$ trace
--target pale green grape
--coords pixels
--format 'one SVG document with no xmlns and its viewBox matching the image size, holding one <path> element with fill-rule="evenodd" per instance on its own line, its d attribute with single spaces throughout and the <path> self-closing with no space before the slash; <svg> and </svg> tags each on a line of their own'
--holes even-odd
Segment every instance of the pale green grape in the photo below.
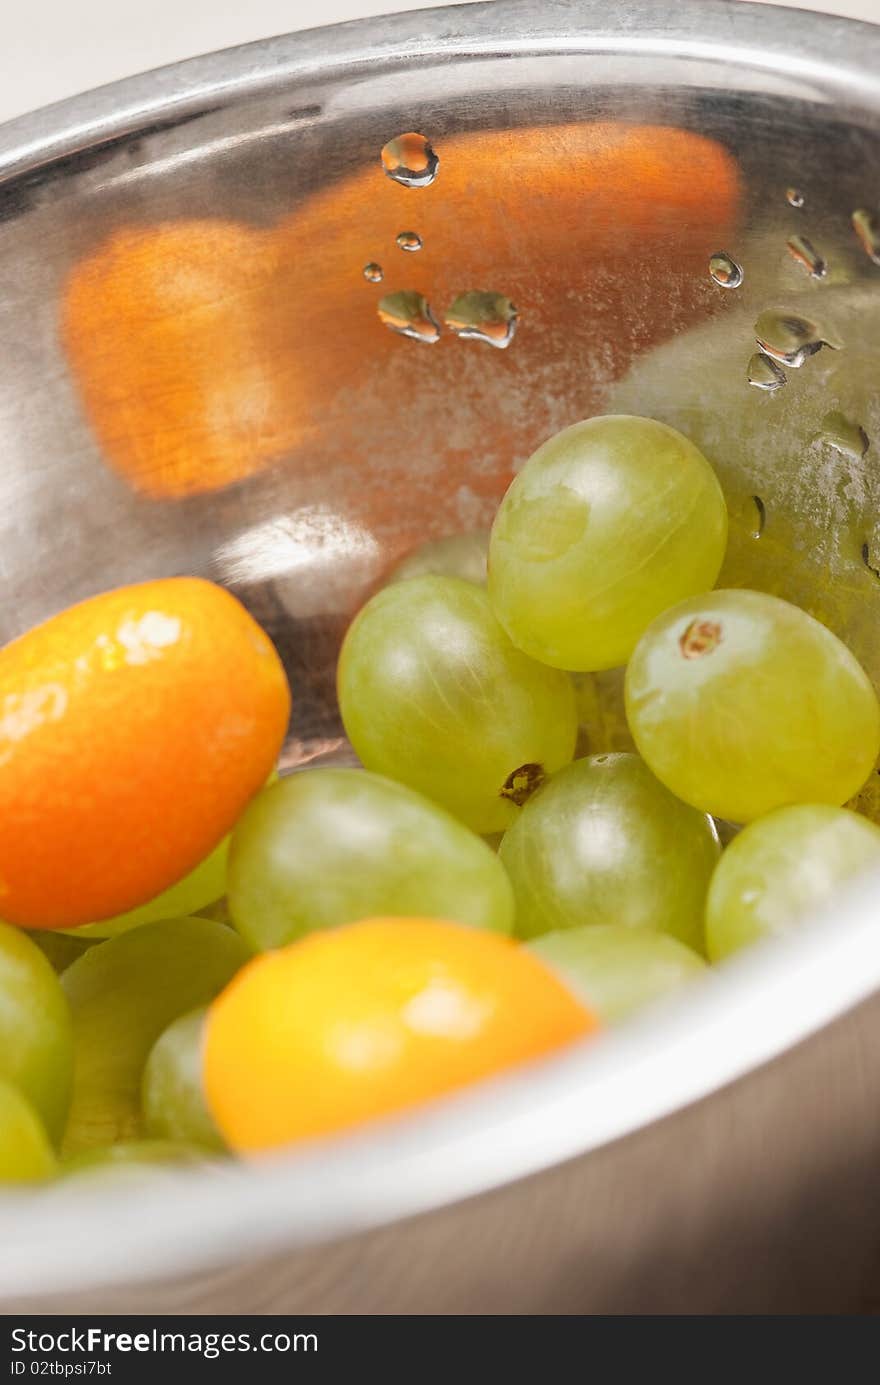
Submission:
<svg viewBox="0 0 880 1385">
<path fill-rule="evenodd" d="M 516 933 L 529 939 L 547 932 L 584 926 L 609 925 L 649 929 L 671 934 L 701 952 L 705 896 L 719 850 L 712 820 L 677 800 L 652 774 L 637 755 L 621 753 L 579 760 L 558 774 L 532 798 L 501 844 L 500 856 L 513 884 L 516 903 Z"/>
<path fill-rule="evenodd" d="M 436 575 L 454 577 L 482 586 L 486 585 L 489 530 L 478 530 L 453 535 L 424 544 L 405 556 L 390 573 L 386 580 L 387 584 L 425 575 Z"/>
<path fill-rule="evenodd" d="M 201 1045 L 206 1009 L 199 1008 L 175 1020 L 158 1038 L 147 1059 L 142 1082 L 142 1108 L 146 1130 L 154 1139 L 183 1142 L 216 1150 L 225 1150 L 225 1145 L 208 1110 L 202 1087 L 202 1064 Z"/>
<path fill-rule="evenodd" d="M 55 1170 L 56 1162 L 46 1131 L 34 1109 L 19 1090 L 0 1078 L 0 1184 L 38 1181 L 51 1177 Z"/>
<path fill-rule="evenodd" d="M 714 874 L 708 894 L 706 914 L 706 938 L 709 957 L 716 961 L 765 937 L 796 930 L 803 918 L 835 897 L 843 883 L 870 867 L 880 871 L 880 828 L 849 810 L 823 805 L 796 805 L 776 810 L 746 827 L 726 848 Z"/>
<path fill-rule="evenodd" d="M 110 1177 L 144 1175 L 159 1167 L 202 1163 L 206 1157 L 206 1151 L 194 1145 L 160 1139 L 144 1139 L 123 1141 L 86 1150 L 65 1160 L 59 1171 L 66 1177 L 81 1176 Z"/>
<path fill-rule="evenodd" d="M 609 925 L 605 926 L 584 926 L 545 934 L 528 944 L 529 948 L 561 976 L 603 1023 L 614 1024 L 649 1003 L 706 973 L 706 963 L 693 950 L 669 935 L 646 930 Z"/>
<path fill-rule="evenodd" d="M 671 604 L 714 585 L 724 557 L 728 518 L 720 485 L 704 456 L 681 434 L 656 420 L 620 415 L 593 418 L 567 428 L 542 445 L 511 484 L 501 504 L 491 531 L 488 590 L 495 613 L 514 643 L 531 656 L 555 667 L 581 671 L 605 670 L 625 663 L 647 625 Z"/>
<path fill-rule="evenodd" d="M 339 768 L 321 768 L 299 772 L 258 795 L 234 830 L 229 873 L 229 903 L 235 926 L 256 949 L 280 947 L 312 929 L 332 927 L 370 917 L 401 916 L 435 917 L 510 933 L 513 919 L 513 897 L 504 869 L 489 847 L 452 816 L 406 787 L 362 770 Z"/>
<path fill-rule="evenodd" d="M 818 293 L 785 249 L 785 235 L 774 229 L 775 253 L 769 256 L 763 230 L 751 250 L 742 248 L 748 275 L 743 290 L 724 296 L 724 312 L 636 357 L 629 375 L 612 386 L 610 401 L 615 410 L 646 412 L 681 430 L 711 458 L 724 490 L 730 514 L 730 538 L 719 585 L 770 592 L 796 603 L 839 634 L 880 687 L 880 642 L 877 638 L 877 580 L 864 561 L 877 568 L 880 551 L 880 468 L 875 464 L 880 436 L 880 302 L 877 271 L 867 260 L 845 216 L 835 232 L 830 223 L 823 228 L 822 247 L 830 267 Z M 822 349 L 801 369 L 787 370 L 787 385 L 770 395 L 745 383 L 747 364 L 759 312 L 782 304 L 785 317 L 814 319 L 830 339 L 845 342 L 845 350 Z M 834 410 L 864 429 L 873 446 L 865 463 L 828 446 L 825 419 Z M 831 279 L 855 272 L 862 281 L 838 288 Z"/>
<path fill-rule="evenodd" d="M 224 925 L 197 917 L 148 924 L 93 947 L 64 973 L 62 981 L 73 1014 L 75 1051 L 73 1099 L 64 1142 L 66 1154 L 139 1136 L 142 1128 L 140 1090 L 144 1066 L 154 1042 L 176 1017 L 214 998 L 249 956 L 238 934 Z"/>
<path fill-rule="evenodd" d="M 73 1035 L 69 1008 L 60 982 L 47 958 L 25 933 L 0 923 L 0 1077 L 20 1089 L 36 1110 L 54 1140 L 60 1139 L 69 1106 L 73 1063 Z"/>
<path fill-rule="evenodd" d="M 350 627 L 340 655 L 338 681 L 340 711 L 352 745 L 367 768 L 395 778 L 442 804 L 476 831 L 487 834 L 505 828 L 516 818 L 517 807 L 543 778 L 572 759 L 577 731 L 573 689 L 568 675 L 534 662 L 513 646 L 493 616 L 486 594 L 478 587 L 453 578 L 427 576 L 386 587 L 369 601 Z"/>
<path fill-rule="evenodd" d="M 855 794 L 870 773 L 880 749 L 880 709 L 870 680 L 849 650 L 824 626 L 793 605 L 763 593 L 730 589 L 691 599 L 666 612 L 645 632 L 626 671 L 626 711 L 637 748 L 658 778 L 685 801 L 716 816 L 741 824 L 788 803 L 841 804 Z"/>
</svg>

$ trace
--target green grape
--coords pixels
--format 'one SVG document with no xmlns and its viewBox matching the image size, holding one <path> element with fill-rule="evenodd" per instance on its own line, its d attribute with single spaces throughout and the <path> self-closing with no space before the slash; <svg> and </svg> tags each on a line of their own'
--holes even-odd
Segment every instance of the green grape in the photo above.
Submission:
<svg viewBox="0 0 880 1385">
<path fill-rule="evenodd" d="M 659 783 L 637 755 L 620 753 L 579 760 L 561 772 L 535 795 L 503 840 L 499 854 L 515 889 L 517 935 L 529 939 L 547 932 L 584 926 L 611 925 L 649 929 L 670 934 L 702 952 L 704 899 L 719 850 L 714 826 L 709 818 L 680 802 Z"/>
<path fill-rule="evenodd" d="M 225 986 L 249 955 L 239 935 L 225 925 L 197 917 L 151 923 L 93 947 L 64 973 L 62 981 L 73 1015 L 75 1050 L 73 1098 L 64 1143 L 65 1153 L 72 1154 L 91 1147 L 139 1137 L 142 1129 L 140 1090 L 144 1066 L 153 1044 L 175 1017 L 207 1002 Z"/>
<path fill-rule="evenodd" d="M 193 1145 L 161 1139 L 125 1140 L 111 1145 L 98 1146 L 65 1159 L 60 1171 L 66 1177 L 92 1175 L 104 1177 L 109 1176 L 143 1174 L 156 1167 L 202 1163 L 206 1157 L 205 1151 Z"/>
<path fill-rule="evenodd" d="M 706 912 L 706 941 L 710 958 L 717 961 L 763 938 L 796 930 L 804 916 L 833 898 L 841 886 L 861 871 L 880 868 L 880 828 L 849 810 L 821 804 L 783 807 L 747 826 L 724 851 L 710 884 Z"/>
<path fill-rule="evenodd" d="M 453 535 L 424 544 L 405 556 L 393 569 L 386 579 L 385 585 L 418 576 L 431 575 L 455 577 L 484 587 L 487 579 L 487 561 L 489 537 L 489 530 L 478 530 Z"/>
<path fill-rule="evenodd" d="M 610 925 L 606 926 L 584 926 L 545 934 L 527 946 L 562 977 L 604 1024 L 614 1024 L 651 1002 L 706 973 L 706 964 L 696 952 L 669 935 L 646 930 Z"/>
<path fill-rule="evenodd" d="M 435 917 L 509 933 L 513 922 L 513 896 L 505 871 L 490 848 L 452 816 L 406 787 L 360 769 L 320 768 L 300 772 L 259 794 L 234 830 L 229 873 L 229 903 L 235 926 L 255 949 L 278 948 L 311 930 L 332 927 L 370 917 L 401 916 Z"/>
<path fill-rule="evenodd" d="M 202 1087 L 201 1043 L 206 1010 L 200 1007 L 176 1019 L 158 1038 L 147 1059 L 142 1082 L 142 1107 L 146 1131 L 155 1139 L 186 1143 L 215 1150 L 225 1150 L 225 1145 L 208 1110 Z"/>
<path fill-rule="evenodd" d="M 70 1012 L 61 984 L 49 961 L 26 934 L 6 924 L 0 924 L 0 1077 L 20 1089 L 34 1107 L 54 1140 L 60 1140 L 70 1101 L 73 1061 L 73 1037 Z"/>
<path fill-rule="evenodd" d="M 491 531 L 488 590 L 495 614 L 515 644 L 534 658 L 558 668 L 587 672 L 608 669 L 624 664 L 647 625 L 671 604 L 714 585 L 724 557 L 728 518 L 721 488 L 709 463 L 686 437 L 656 420 L 620 415 L 593 418 L 567 428 L 542 445 L 511 484 L 501 504 Z"/>
<path fill-rule="evenodd" d="M 724 312 L 636 357 L 628 376 L 613 385 L 609 402 L 620 413 L 637 408 L 683 430 L 713 461 L 730 508 L 730 537 L 719 584 L 725 589 L 743 587 L 772 593 L 796 603 L 839 634 L 880 687 L 880 642 L 877 638 L 877 568 L 880 551 L 880 468 L 875 463 L 880 433 L 880 296 L 876 269 L 871 267 L 844 217 L 837 232 L 825 225 L 822 248 L 830 265 L 819 294 L 785 249 L 785 236 L 773 230 L 777 250 L 768 256 L 764 231 L 744 253 L 749 275 L 741 291 L 725 294 Z M 784 302 L 784 317 L 816 320 L 826 336 L 845 343 L 844 350 L 821 349 L 803 369 L 787 370 L 787 385 L 769 395 L 746 384 L 747 362 L 759 312 Z M 828 414 L 839 413 L 863 428 L 873 445 L 867 461 L 829 444 Z M 861 279 L 847 287 L 830 282 L 841 273 Z"/>
<path fill-rule="evenodd" d="M 880 751 L 880 708 L 869 678 L 846 646 L 824 626 L 796 607 L 773 596 L 745 590 L 727 590 L 687 600 L 664 614 L 646 631 L 627 668 L 625 693 L 627 716 L 638 749 L 658 778 L 683 800 L 718 817 L 743 824 L 775 808 L 798 802 L 844 804 L 866 780 Z"/>
<path fill-rule="evenodd" d="M 568 675 L 534 662 L 513 646 L 492 614 L 486 594 L 476 586 L 453 578 L 427 576 L 388 586 L 371 599 L 352 623 L 340 654 L 337 688 L 342 718 L 351 743 L 367 768 L 397 779 L 443 805 L 478 832 L 487 834 L 507 828 L 517 815 L 517 808 L 543 779 L 572 759 L 577 731 L 573 689 Z"/>
<path fill-rule="evenodd" d="M 55 1172 L 56 1162 L 46 1131 L 34 1109 L 19 1090 L 0 1078 L 0 1183 L 37 1181 L 49 1178 Z"/>
</svg>

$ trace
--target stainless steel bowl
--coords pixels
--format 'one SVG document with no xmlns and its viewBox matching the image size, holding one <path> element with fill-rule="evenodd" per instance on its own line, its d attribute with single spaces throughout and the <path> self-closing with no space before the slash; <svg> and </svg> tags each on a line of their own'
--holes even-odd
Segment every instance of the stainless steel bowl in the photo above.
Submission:
<svg viewBox="0 0 880 1385">
<path fill-rule="evenodd" d="M 188 62 L 63 103 L 0 130 L 0 531 L 4 638 L 102 587 L 190 570 L 228 581 L 271 629 L 287 663 L 300 710 L 284 756 L 289 767 L 344 751 L 331 682 L 336 647 L 349 612 L 406 546 L 488 521 L 500 478 L 550 428 L 632 396 L 711 443 L 734 508 L 736 581 L 752 579 L 829 612 L 875 673 L 876 577 L 870 572 L 876 441 L 855 474 L 821 470 L 799 426 L 831 381 L 825 365 L 788 386 L 774 449 L 728 439 L 730 414 L 766 426 L 744 376 L 752 311 L 781 303 L 835 304 L 871 356 L 870 305 L 880 274 L 851 238 L 850 210 L 880 199 L 880 29 L 798 11 L 702 0 L 687 3 L 503 0 L 311 31 Z M 264 1164 L 202 1174 L 167 1173 L 137 1189 L 73 1185 L 0 1203 L 0 1302 L 5 1310 L 452 1312 L 802 1311 L 852 1307 L 867 1290 L 880 1237 L 879 882 L 868 881 L 791 941 L 768 946 L 614 1035 L 406 1119 Z M 266 316 L 233 341 L 218 318 L 165 314 L 187 382 L 194 378 L 180 341 L 207 351 L 204 389 L 257 403 L 238 478 L 212 489 L 218 457 L 202 436 L 183 438 L 183 479 L 166 476 L 156 450 L 177 442 L 172 380 L 154 395 L 156 339 L 139 316 L 137 275 L 70 314 L 71 285 L 114 235 L 217 219 L 246 227 L 259 288 L 239 290 Z M 549 223 L 494 211 L 495 130 L 521 136 L 600 122 L 609 130 L 649 125 L 699 133 L 720 147 L 742 190 L 720 247 L 706 186 L 682 216 L 656 216 L 656 190 L 636 179 L 618 219 L 585 166 L 583 214 L 548 270 L 541 260 Z M 446 259 L 426 241 L 418 274 L 454 276 L 463 289 L 495 263 L 515 279 L 522 328 L 508 353 L 454 341 L 429 350 L 381 329 L 360 265 L 384 257 L 388 287 L 402 287 L 411 257 L 357 235 L 359 210 L 393 192 L 378 169 L 378 149 L 401 130 L 424 130 L 441 154 L 441 173 L 430 193 L 408 192 L 407 219 L 418 230 L 422 208 L 446 206 Z M 800 230 L 829 250 L 827 283 L 808 283 L 783 244 Z M 747 297 L 720 292 L 707 278 L 708 255 L 723 247 L 744 259 Z M 144 376 L 106 325 L 107 311 L 140 321 Z M 776 526 L 773 544 L 753 543 L 747 509 L 759 481 Z M 547 136 L 547 216 L 573 138 Z M 280 226 L 290 227 L 288 278 L 259 279 Z M 355 177 L 374 176 L 374 193 L 353 204 L 344 190 Z M 473 177 L 447 175 L 468 133 Z M 339 256 L 352 245 L 350 301 L 340 289 Z M 483 199 L 489 245 L 473 235 L 473 204 Z M 662 387 L 666 359 L 681 367 L 681 391 Z M 180 288 L 190 268 L 168 260 L 159 270 Z M 803 187 L 806 207 L 797 214 L 784 199 L 787 185 Z"/>
</svg>

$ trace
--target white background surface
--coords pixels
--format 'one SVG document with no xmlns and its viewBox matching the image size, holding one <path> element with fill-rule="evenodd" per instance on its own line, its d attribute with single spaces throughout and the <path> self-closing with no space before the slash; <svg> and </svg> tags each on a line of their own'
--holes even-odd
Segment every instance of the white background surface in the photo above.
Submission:
<svg viewBox="0 0 880 1385">
<path fill-rule="evenodd" d="M 315 0 L 0 0 L 0 121 L 74 93 L 169 62 L 275 34 L 379 13 L 429 7 L 435 0 L 324 0 L 319 6 Z M 799 0 L 800 7 L 880 21 L 880 0 Z M 609 10 L 619 0 L 608 0 Z M 777 0 L 790 5 L 794 0 Z"/>
</svg>

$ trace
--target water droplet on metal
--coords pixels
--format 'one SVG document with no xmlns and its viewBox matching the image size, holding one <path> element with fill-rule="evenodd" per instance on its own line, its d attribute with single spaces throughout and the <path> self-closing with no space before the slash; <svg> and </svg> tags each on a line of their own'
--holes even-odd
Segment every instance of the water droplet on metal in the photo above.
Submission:
<svg viewBox="0 0 880 1385">
<path fill-rule="evenodd" d="M 859 461 L 868 451 L 870 444 L 868 436 L 863 427 L 849 419 L 840 411 L 835 410 L 826 414 L 822 421 L 819 432 L 813 441 L 823 443 L 842 454 Z"/>
<path fill-rule="evenodd" d="M 710 276 L 715 283 L 723 288 L 734 289 L 740 287 L 743 282 L 744 274 L 742 267 L 726 252 L 720 250 L 711 256 L 709 262 L 709 270 Z"/>
<path fill-rule="evenodd" d="M 757 352 L 750 359 L 747 369 L 747 375 L 748 383 L 756 388 L 766 391 L 772 391 L 780 388 L 786 384 L 787 377 L 779 364 L 762 352 Z"/>
<path fill-rule="evenodd" d="M 766 521 L 766 508 L 764 503 L 760 496 L 754 495 L 752 498 L 757 514 L 757 518 L 755 526 L 752 532 L 752 537 L 758 539 L 762 536 Z"/>
<path fill-rule="evenodd" d="M 385 172 L 389 178 L 406 187 L 422 188 L 430 185 L 435 179 L 439 165 L 439 159 L 426 137 L 416 132 L 409 132 L 400 135 L 388 142 L 381 151 L 381 161 Z"/>
<path fill-rule="evenodd" d="M 378 303 L 378 314 L 381 321 L 393 331 L 409 338 L 429 344 L 435 344 L 440 339 L 440 328 L 425 297 L 416 291 L 399 291 L 384 296 Z"/>
<path fill-rule="evenodd" d="M 375 262 L 368 262 L 363 269 L 363 276 L 369 282 L 374 283 L 378 283 L 382 281 L 384 276 L 384 272 L 381 265 Z"/>
<path fill-rule="evenodd" d="M 803 208 L 805 201 L 804 193 L 799 189 L 795 187 L 788 187 L 785 194 L 788 204 L 795 209 Z"/>
<path fill-rule="evenodd" d="M 414 231 L 401 231 L 396 238 L 396 243 L 399 249 L 408 252 L 415 252 L 421 250 L 423 246 L 422 240 L 419 234 Z"/>
<path fill-rule="evenodd" d="M 824 278 L 827 272 L 827 263 L 807 237 L 800 235 L 792 235 L 787 242 L 787 248 L 792 257 L 807 270 L 811 277 L 819 279 Z"/>
<path fill-rule="evenodd" d="M 482 341 L 498 349 L 504 349 L 509 346 L 516 332 L 518 317 L 515 307 L 507 296 L 493 292 L 470 290 L 458 295 L 445 314 L 446 325 L 461 339 Z"/>
<path fill-rule="evenodd" d="M 863 208 L 852 212 L 852 224 L 862 246 L 865 251 L 875 264 L 880 265 L 880 213 Z"/>
<path fill-rule="evenodd" d="M 839 340 L 831 339 L 824 329 L 809 319 L 778 309 L 769 309 L 761 314 L 755 324 L 756 341 L 762 352 L 776 361 L 791 368 L 800 368 L 808 358 L 826 346 L 832 349 L 839 349 L 843 345 Z"/>
</svg>

